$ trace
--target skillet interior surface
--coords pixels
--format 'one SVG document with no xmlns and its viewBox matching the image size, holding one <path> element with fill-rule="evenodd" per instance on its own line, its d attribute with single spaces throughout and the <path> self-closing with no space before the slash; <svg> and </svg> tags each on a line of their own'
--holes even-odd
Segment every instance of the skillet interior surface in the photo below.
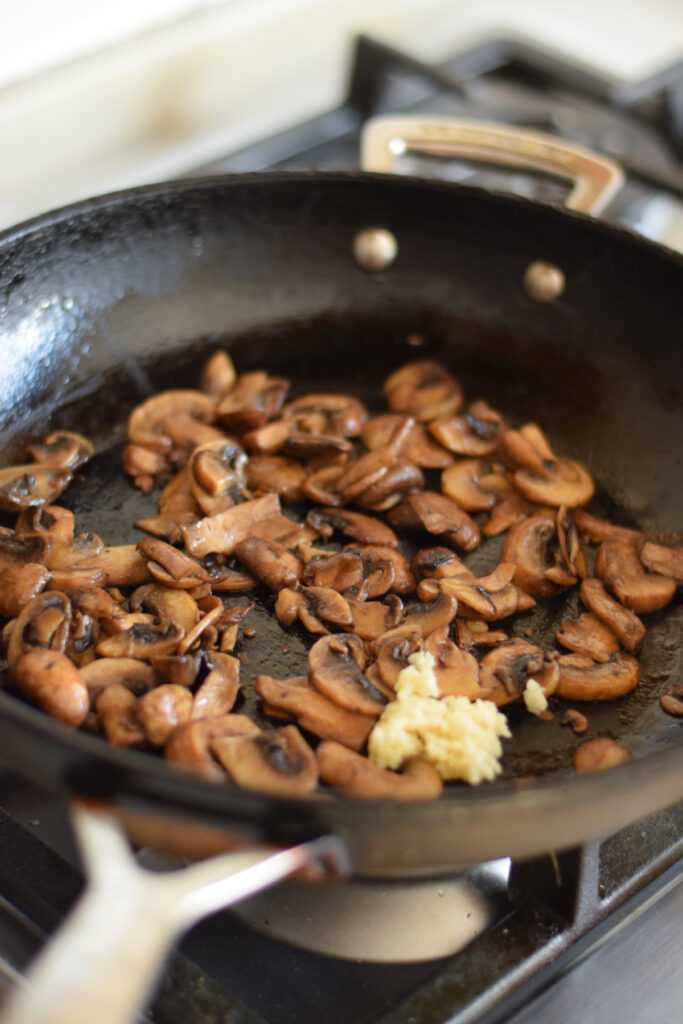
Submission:
<svg viewBox="0 0 683 1024">
<path fill-rule="evenodd" d="M 327 389 L 353 393 L 381 412 L 381 383 L 392 369 L 414 357 L 442 360 L 461 380 L 468 398 L 485 397 L 515 424 L 540 423 L 557 451 L 579 459 L 591 470 L 599 489 L 590 509 L 620 524 L 654 531 L 682 529 L 683 265 L 671 255 L 582 218 L 471 190 L 368 176 L 269 176 L 165 186 L 95 201 L 8 233 L 0 243 L 0 327 L 4 384 L 0 400 L 3 463 L 22 459 L 24 443 L 58 426 L 76 428 L 96 440 L 97 455 L 60 501 L 75 511 L 77 530 L 95 530 L 108 544 L 138 540 L 135 519 L 154 513 L 155 495 L 144 497 L 122 473 L 120 459 L 126 416 L 141 398 L 165 387 L 195 387 L 202 362 L 219 346 L 228 348 L 239 371 L 262 368 L 293 380 L 292 395 Z M 120 790 L 185 810 L 229 815 L 287 839 L 333 826 L 349 834 L 359 862 L 370 868 L 433 866 L 548 846 L 542 815 L 561 794 L 574 821 L 558 829 L 558 846 L 601 830 L 599 800 L 586 817 L 592 794 L 620 803 L 619 824 L 647 811 L 641 804 L 675 798 L 675 764 L 680 777 L 680 723 L 659 708 L 658 696 L 683 676 L 683 608 L 678 598 L 672 606 L 645 619 L 650 630 L 642 652 L 643 680 L 629 698 L 586 706 L 590 731 L 579 739 L 556 721 L 542 724 L 518 707 L 510 711 L 513 740 L 505 742 L 504 779 L 475 791 L 452 785 L 435 807 L 369 809 L 345 800 L 278 801 L 186 779 L 147 756 L 113 750 L 90 736 L 72 734 L 16 701 L 11 685 L 2 697 L 3 756 L 40 780 L 105 794 Z M 268 592 L 258 590 L 248 621 L 257 636 L 240 642 L 245 711 L 263 721 L 252 687 L 257 674 L 299 675 L 306 663 L 306 633 L 277 624 Z M 634 754 L 634 762 L 601 778 L 574 778 L 572 756 L 582 741 L 601 735 L 615 736 Z M 395 231 L 400 253 L 392 268 L 373 276 L 356 267 L 350 255 L 354 232 L 375 224 Z M 556 263 L 566 274 L 566 291 L 554 305 L 534 303 L 522 287 L 523 270 L 536 258 Z M 529 628 L 549 647 L 560 620 L 578 607 L 577 595 L 545 601 L 513 622 L 513 636 Z M 480 575 L 496 564 L 500 542 L 490 541 L 465 559 Z M 395 830 L 391 842 L 378 839 L 381 823 Z M 413 841 L 416 822 L 432 836 Z M 407 343 L 410 335 L 423 339 L 419 349 Z"/>
</svg>

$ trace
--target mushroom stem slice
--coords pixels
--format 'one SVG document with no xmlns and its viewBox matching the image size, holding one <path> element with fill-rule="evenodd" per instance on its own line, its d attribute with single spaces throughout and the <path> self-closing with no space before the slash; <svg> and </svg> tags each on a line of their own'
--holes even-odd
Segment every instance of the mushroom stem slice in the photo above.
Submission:
<svg viewBox="0 0 683 1024">
<path fill-rule="evenodd" d="M 303 570 L 302 562 L 282 545 L 258 538 L 253 537 L 240 541 L 235 547 L 234 554 L 258 580 L 264 583 L 271 590 L 277 592 L 286 587 L 294 589 L 299 586 Z"/>
<path fill-rule="evenodd" d="M 200 558 L 209 554 L 232 554 L 237 544 L 251 536 L 254 524 L 280 513 L 280 502 L 276 494 L 268 494 L 263 496 L 230 508 L 214 516 L 203 518 L 196 523 L 181 526 L 181 531 L 188 551 L 194 556 Z"/>
<path fill-rule="evenodd" d="M 646 635 L 646 629 L 643 623 L 635 614 L 613 599 L 607 593 L 602 582 L 598 579 L 592 577 L 583 580 L 581 585 L 580 594 L 582 600 L 594 615 L 606 625 L 613 632 L 624 647 L 631 652 L 642 643 Z"/>
<path fill-rule="evenodd" d="M 320 776 L 325 782 L 354 796 L 377 800 L 423 801 L 436 799 L 442 793 L 443 785 L 439 772 L 426 760 L 418 758 L 409 760 L 401 773 L 378 767 L 367 758 L 334 741 L 326 740 L 318 746 L 317 754 Z"/>
</svg>

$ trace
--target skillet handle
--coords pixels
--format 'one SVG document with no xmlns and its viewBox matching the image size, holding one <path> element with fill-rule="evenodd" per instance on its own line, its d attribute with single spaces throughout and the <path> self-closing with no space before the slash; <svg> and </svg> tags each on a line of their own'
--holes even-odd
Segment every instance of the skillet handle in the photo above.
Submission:
<svg viewBox="0 0 683 1024">
<path fill-rule="evenodd" d="M 2 1020 L 7 1024 L 125 1024 L 136 1019 L 136 1010 L 147 1002 L 163 961 L 175 938 L 203 917 L 251 895 L 314 863 L 337 874 L 346 872 L 346 855 L 341 841 L 329 836 L 278 852 L 262 849 L 218 855 L 180 870 L 154 873 L 140 868 L 132 856 L 125 835 L 112 813 L 77 804 L 73 810 L 73 822 L 86 865 L 89 883 L 73 911 L 30 968 L 25 985 L 14 992 Z"/>
<path fill-rule="evenodd" d="M 565 203 L 566 208 L 597 216 L 618 192 L 624 180 L 624 174 L 620 166 L 610 159 L 552 136 L 498 124 L 468 120 L 414 116 L 401 117 L 377 117 L 366 122 L 362 132 L 360 163 L 364 171 L 392 173 L 395 157 L 408 152 L 421 153 L 439 157 L 464 158 L 480 162 L 540 171 L 572 181 L 574 186 Z"/>
</svg>

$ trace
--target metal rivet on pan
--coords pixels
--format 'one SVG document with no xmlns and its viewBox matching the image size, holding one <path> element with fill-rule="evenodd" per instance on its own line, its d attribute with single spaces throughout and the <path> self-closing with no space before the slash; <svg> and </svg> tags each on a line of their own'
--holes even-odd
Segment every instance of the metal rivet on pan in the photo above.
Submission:
<svg viewBox="0 0 683 1024">
<path fill-rule="evenodd" d="M 396 238 L 390 231 L 380 228 L 368 228 L 358 232 L 353 241 L 353 252 L 354 258 L 359 266 L 366 271 L 377 272 L 385 269 L 392 264 L 398 252 L 398 244 Z"/>
<path fill-rule="evenodd" d="M 524 285 L 527 292 L 534 301 L 545 303 L 553 302 L 563 293 L 566 283 L 565 274 L 557 267 L 544 261 L 535 261 L 528 266 L 524 275 Z"/>
</svg>

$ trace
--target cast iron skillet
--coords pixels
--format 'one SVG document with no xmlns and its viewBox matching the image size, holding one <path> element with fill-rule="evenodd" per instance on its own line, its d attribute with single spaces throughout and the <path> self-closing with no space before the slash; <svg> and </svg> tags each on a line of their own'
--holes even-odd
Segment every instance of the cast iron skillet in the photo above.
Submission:
<svg viewBox="0 0 683 1024">
<path fill-rule="evenodd" d="M 293 378 L 297 392 L 332 387 L 361 395 L 372 407 L 386 373 L 417 354 L 405 339 L 417 333 L 425 339 L 418 355 L 440 359 L 463 380 L 468 397 L 487 396 L 514 422 L 539 421 L 557 450 L 586 462 L 599 486 L 592 508 L 620 523 L 655 531 L 680 529 L 683 522 L 681 479 L 683 404 L 683 262 L 676 255 L 588 218 L 473 189 L 361 173 L 252 175 L 160 185 L 84 202 L 25 224 L 0 236 L 1 454 L 5 463 L 22 457 L 24 443 L 57 426 L 75 428 L 95 438 L 99 454 L 66 496 L 81 529 L 94 529 L 110 544 L 142 536 L 129 525 L 153 505 L 122 477 L 118 459 L 127 414 L 143 397 L 162 388 L 194 385 L 203 360 L 220 345 L 228 348 L 239 370 L 261 368 Z M 153 813 L 228 826 L 282 843 L 331 832 L 345 839 L 357 872 L 436 870 L 504 855 L 525 856 L 607 832 L 683 797 L 680 723 L 660 710 L 657 696 L 682 678 L 681 602 L 647 619 L 650 629 L 643 655 L 643 682 L 624 700 L 586 709 L 592 726 L 586 738 L 512 711 L 514 739 L 506 745 L 504 779 L 475 789 L 450 785 L 440 801 L 422 806 L 369 805 L 334 795 L 312 800 L 275 799 L 189 778 L 146 753 L 113 749 L 96 737 L 68 730 L 6 692 L 0 693 L 0 754 L 6 763 L 44 785 L 117 801 Z M 305 658 L 304 638 L 294 630 L 287 635 L 290 655 L 282 655 L 283 633 L 256 610 L 257 639 L 242 647 L 247 692 L 255 673 L 295 674 Z M 575 777 L 571 757 L 583 739 L 610 734 L 632 751 L 632 762 L 596 776 Z M 352 240 L 359 230 L 378 226 L 393 231 L 399 256 L 385 271 L 368 274 L 351 257 Z M 562 269 L 567 286 L 555 303 L 534 302 L 522 283 L 527 266 L 540 258 Z M 549 603 L 514 627 L 542 627 L 548 643 L 564 605 Z"/>
</svg>

